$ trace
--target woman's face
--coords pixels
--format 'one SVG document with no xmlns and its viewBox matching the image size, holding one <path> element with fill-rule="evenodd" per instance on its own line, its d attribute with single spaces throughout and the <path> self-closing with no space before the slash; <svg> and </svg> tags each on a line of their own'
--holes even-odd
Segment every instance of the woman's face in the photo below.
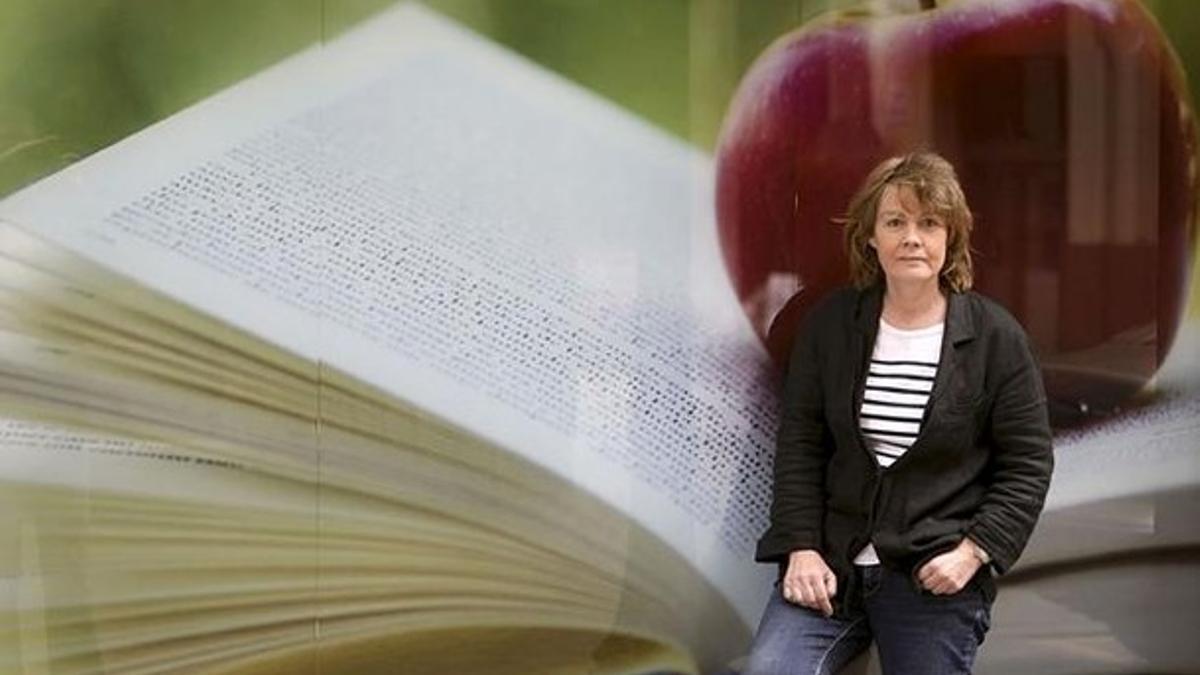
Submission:
<svg viewBox="0 0 1200 675">
<path fill-rule="evenodd" d="M 872 237 L 868 241 L 874 249 L 889 286 L 936 282 L 945 260 L 948 231 L 946 224 L 936 215 L 925 210 L 910 186 L 887 185 L 881 196 Z"/>
</svg>

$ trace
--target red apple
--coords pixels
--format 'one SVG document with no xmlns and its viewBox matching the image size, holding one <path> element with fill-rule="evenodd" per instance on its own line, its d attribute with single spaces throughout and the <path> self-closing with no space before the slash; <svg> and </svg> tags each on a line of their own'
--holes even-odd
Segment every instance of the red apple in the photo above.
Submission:
<svg viewBox="0 0 1200 675">
<path fill-rule="evenodd" d="M 977 222 L 973 238 L 977 289 L 1012 310 L 1038 346 L 1056 425 L 1071 424 L 1119 407 L 1148 382 L 1167 353 L 1181 318 L 1196 237 L 1197 131 L 1181 66 L 1154 20 L 1136 0 L 962 0 L 926 10 L 885 13 L 839 11 L 778 39 L 747 72 L 726 116 L 717 149 L 717 213 L 724 258 L 742 304 L 777 362 L 783 363 L 798 319 L 815 299 L 848 280 L 839 226 L 832 224 L 870 168 L 883 158 L 923 147 L 937 151 L 955 164 Z"/>
</svg>

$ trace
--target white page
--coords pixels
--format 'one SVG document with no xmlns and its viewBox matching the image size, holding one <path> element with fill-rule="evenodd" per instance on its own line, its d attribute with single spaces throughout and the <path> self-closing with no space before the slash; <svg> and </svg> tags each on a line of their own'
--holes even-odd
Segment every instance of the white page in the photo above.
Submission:
<svg viewBox="0 0 1200 675">
<path fill-rule="evenodd" d="M 769 361 L 738 306 L 720 261 L 712 215 L 711 160 L 594 96 L 414 6 L 405 5 L 324 48 L 304 53 L 0 202 L 0 217 L 307 358 L 324 361 L 564 475 L 628 513 L 687 557 L 727 596 L 749 628 L 756 622 L 771 569 L 751 563 L 754 540 L 765 526 L 770 489 L 768 451 L 776 422 Z"/>
</svg>

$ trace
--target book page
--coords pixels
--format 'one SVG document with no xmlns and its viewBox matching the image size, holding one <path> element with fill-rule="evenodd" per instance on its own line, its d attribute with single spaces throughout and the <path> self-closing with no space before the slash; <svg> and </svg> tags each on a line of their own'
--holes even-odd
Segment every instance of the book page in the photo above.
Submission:
<svg viewBox="0 0 1200 675">
<path fill-rule="evenodd" d="M 1 218 L 307 359 L 327 364 L 551 469 L 628 513 L 694 563 L 732 602 L 748 627 L 756 621 L 771 570 L 752 563 L 753 542 L 765 526 L 770 488 L 768 453 L 777 415 L 768 358 L 745 320 L 722 267 L 713 223 L 711 159 L 571 84 L 413 6 L 403 6 L 329 45 L 306 52 L 23 191 L 0 203 Z"/>
<path fill-rule="evenodd" d="M 1196 529 L 1200 459 L 1197 440 L 1200 434 L 1200 323 L 1195 316 L 1185 316 L 1170 352 L 1159 369 L 1152 384 L 1128 409 L 1093 425 L 1062 431 L 1055 435 L 1055 472 L 1043 515 L 1020 563 L 1020 570 L 1036 572 L 1043 566 L 1116 555 L 1128 556 L 1196 546 L 1200 541 L 1200 529 Z"/>
<path fill-rule="evenodd" d="M 11 545 L 0 564 L 6 582 L 0 603 L 0 672 L 40 665 L 61 670 L 124 672 L 151 665 L 164 672 L 295 672 L 312 649 L 316 630 L 324 664 L 354 672 L 391 672 L 398 661 L 419 672 L 462 672 L 480 670 L 438 649 L 447 632 L 466 644 L 486 639 L 490 630 L 520 633 L 523 649 L 509 639 L 496 642 L 500 666 L 486 672 L 545 672 L 548 663 L 581 662 L 596 672 L 694 672 L 724 663 L 734 639 L 748 640 L 734 612 L 711 612 L 723 602 L 694 583 L 694 571 L 656 539 L 649 540 L 618 513 L 591 500 L 553 497 L 554 491 L 569 488 L 533 469 L 541 484 L 512 497 L 516 485 L 473 494 L 465 474 L 445 470 L 414 449 L 391 447 L 392 461 L 407 468 L 395 497 L 316 484 L 316 473 L 290 477 L 260 467 L 245 447 L 246 463 L 232 459 L 202 435 L 156 441 L 7 418 L 0 418 L 0 509 L 15 523 L 4 532 Z M 368 440 L 343 434 L 348 456 L 364 461 L 379 455 Z M 595 645 L 615 642 L 626 646 L 608 658 L 599 658 Z M 481 509 L 474 499 L 527 508 Z M 573 635 L 582 644 L 566 653 L 556 650 Z M 361 652 L 370 651 L 378 665 L 365 669 Z M 631 564 L 621 546 L 635 547 L 639 554 Z M 628 649 L 641 656 L 632 663 L 621 657 Z"/>
</svg>

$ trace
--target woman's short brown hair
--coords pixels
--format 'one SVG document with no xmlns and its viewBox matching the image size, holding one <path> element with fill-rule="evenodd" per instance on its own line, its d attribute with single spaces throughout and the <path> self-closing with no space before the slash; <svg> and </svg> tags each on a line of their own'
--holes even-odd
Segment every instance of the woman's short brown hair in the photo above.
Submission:
<svg viewBox="0 0 1200 675">
<path fill-rule="evenodd" d="M 877 210 L 884 189 L 889 185 L 910 187 L 923 207 L 940 217 L 948 228 L 946 258 L 939 276 L 939 286 L 958 293 L 970 289 L 973 282 L 973 270 L 969 247 L 973 218 L 953 167 L 949 162 L 933 152 L 918 152 L 883 160 L 871 171 L 859 189 L 850 200 L 844 220 L 844 244 L 849 263 L 851 281 L 856 287 L 863 288 L 885 281 L 875 250 L 868 243 L 874 232 Z"/>
</svg>

